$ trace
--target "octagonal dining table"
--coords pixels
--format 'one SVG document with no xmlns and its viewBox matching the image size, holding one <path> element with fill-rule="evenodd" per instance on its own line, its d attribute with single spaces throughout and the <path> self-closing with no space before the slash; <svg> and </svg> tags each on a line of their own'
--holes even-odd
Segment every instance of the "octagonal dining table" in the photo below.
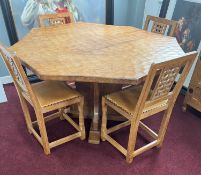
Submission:
<svg viewBox="0 0 201 175">
<path fill-rule="evenodd" d="M 78 22 L 80 23 L 75 23 L 39 28 L 33 28 L 25 37 L 10 48 L 20 59 L 23 65 L 33 71 L 40 79 L 45 80 L 70 81 L 81 82 L 91 84 L 93 85 L 93 114 L 89 138 L 90 143 L 98 144 L 100 141 L 100 96 L 101 84 L 107 85 L 112 84 L 138 85 L 144 81 L 148 73 L 151 64 L 173 59 L 185 55 L 185 54 L 177 42 L 176 38 L 148 32 L 134 27 L 124 26 L 116 26 L 100 24 L 88 23 Z"/>
</svg>

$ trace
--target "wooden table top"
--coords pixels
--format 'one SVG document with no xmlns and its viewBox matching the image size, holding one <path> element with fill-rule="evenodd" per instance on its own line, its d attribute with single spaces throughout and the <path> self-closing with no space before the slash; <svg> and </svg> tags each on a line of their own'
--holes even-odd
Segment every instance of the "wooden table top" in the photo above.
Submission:
<svg viewBox="0 0 201 175">
<path fill-rule="evenodd" d="M 180 47 L 175 38 L 152 33 L 132 27 L 103 25 L 99 24 L 85 23 L 74 23 L 64 25 L 45 27 L 47 28 L 35 28 L 31 30 L 29 34 L 20 41 L 11 47 L 9 48 L 15 52 L 25 66 L 32 70 L 38 77 L 44 80 L 64 80 L 88 82 L 106 83 L 137 84 L 144 80 L 152 63 L 156 63 L 186 55 Z"/>
</svg>

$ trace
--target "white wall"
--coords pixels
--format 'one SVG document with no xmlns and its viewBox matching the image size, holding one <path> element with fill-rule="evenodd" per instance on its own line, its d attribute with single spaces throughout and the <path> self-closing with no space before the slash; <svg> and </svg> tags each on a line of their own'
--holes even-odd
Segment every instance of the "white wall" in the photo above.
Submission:
<svg viewBox="0 0 201 175">
<path fill-rule="evenodd" d="M 0 79 L 0 103 L 6 102 L 7 100 L 7 98 L 4 90 L 3 85 Z"/>
<path fill-rule="evenodd" d="M 144 13 L 143 24 L 145 23 L 146 17 L 147 15 L 158 16 L 159 16 L 162 3 L 163 0 L 146 0 Z"/>
<path fill-rule="evenodd" d="M 142 28 L 143 20 L 144 13 L 145 3 L 146 0 L 114 0 L 114 25 L 123 26 L 134 26 L 140 28 Z"/>
<path fill-rule="evenodd" d="M 83 16 L 84 20 L 84 21 L 98 23 L 105 23 L 105 6 L 106 8 L 105 0 L 73 0 L 73 2 Z"/>
<path fill-rule="evenodd" d="M 128 17 L 127 21 L 128 25 L 137 27 L 138 28 L 142 28 L 143 22 L 144 13 L 145 7 L 145 1 L 147 0 L 130 0 L 128 6 L 128 10 L 127 19 Z"/>
<path fill-rule="evenodd" d="M 0 43 L 5 44 L 3 45 L 9 46 L 9 40 L 6 29 L 5 23 L 4 21 L 2 11 L 0 6 Z M 1 76 L 5 76 L 9 75 L 9 74 L 1 57 L 0 55 L 0 78 Z"/>
<path fill-rule="evenodd" d="M 3 45 L 9 46 L 9 40 L 6 29 L 5 24 L 3 17 L 2 11 L 0 6 L 0 43 L 5 44 Z M 9 74 L 3 60 L 2 59 L 0 55 L 0 78 L 1 78 L 1 77 L 6 76 L 10 75 Z M 0 103 L 7 101 L 7 99 L 4 91 L 3 84 L 1 80 L 1 79 L 0 80 Z"/>
<path fill-rule="evenodd" d="M 127 25 L 127 17 L 128 5 L 128 1 L 130 0 L 114 0 L 114 25 L 122 26 L 123 24 L 123 26 Z"/>
</svg>

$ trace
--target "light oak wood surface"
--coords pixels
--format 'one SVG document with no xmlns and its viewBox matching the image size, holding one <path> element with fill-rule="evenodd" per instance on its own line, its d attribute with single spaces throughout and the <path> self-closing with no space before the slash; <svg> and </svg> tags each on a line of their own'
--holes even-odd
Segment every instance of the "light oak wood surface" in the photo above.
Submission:
<svg viewBox="0 0 201 175">
<path fill-rule="evenodd" d="M 174 37 L 163 36 L 145 31 L 132 27 L 121 27 L 84 23 L 73 23 L 56 26 L 52 26 L 44 28 L 38 28 L 32 29 L 30 33 L 19 42 L 11 47 L 11 50 L 16 52 L 18 56 L 25 65 L 38 75 L 40 79 L 47 80 L 68 80 L 88 82 L 110 83 L 131 84 L 137 84 L 144 80 L 152 63 L 155 62 L 155 63 L 172 59 L 176 57 L 185 55 Z"/>
<path fill-rule="evenodd" d="M 100 104 L 98 95 L 100 87 L 96 87 L 102 83 L 109 84 L 129 84 L 136 85 L 142 83 L 145 79 L 152 63 L 159 63 L 162 61 L 170 60 L 185 55 L 185 54 L 178 44 L 175 38 L 145 31 L 133 27 L 121 26 L 114 26 L 90 23 L 83 23 L 73 23 L 32 29 L 29 34 L 20 41 L 11 47 L 10 49 L 15 52 L 25 66 L 32 70 L 40 79 L 45 80 L 75 81 L 77 82 L 88 83 L 90 82 L 94 84 L 93 93 L 96 98 L 94 101 L 94 111 L 92 131 L 89 138 L 92 138 L 89 143 L 99 143 L 100 139 L 99 122 L 101 116 L 96 113 L 100 111 L 97 107 L 98 102 Z"/>
</svg>

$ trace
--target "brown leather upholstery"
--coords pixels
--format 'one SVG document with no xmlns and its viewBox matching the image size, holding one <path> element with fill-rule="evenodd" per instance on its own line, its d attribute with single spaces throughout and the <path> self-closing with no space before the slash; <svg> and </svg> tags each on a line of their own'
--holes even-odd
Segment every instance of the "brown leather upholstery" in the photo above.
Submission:
<svg viewBox="0 0 201 175">
<path fill-rule="evenodd" d="M 135 107 L 137 103 L 143 87 L 141 86 L 134 86 L 136 87 L 131 87 L 122 91 L 116 92 L 109 95 L 105 96 L 105 98 L 118 107 L 119 107 L 126 112 L 131 115 L 134 113 L 135 109 Z"/>
<path fill-rule="evenodd" d="M 133 87 L 129 87 L 129 88 L 122 91 L 116 92 L 106 96 L 106 99 L 130 115 L 133 116 L 135 109 L 135 107 L 139 99 L 143 86 L 131 86 Z M 158 109 L 159 110 L 167 105 L 168 100 L 164 100 L 157 103 L 152 105 L 152 106 L 145 108 L 144 107 L 143 113 L 150 112 L 150 111 Z M 151 95 L 152 92 L 149 93 L 148 100 Z"/>
<path fill-rule="evenodd" d="M 31 85 L 33 90 L 36 95 L 41 106 L 42 107 L 46 107 L 58 103 L 76 98 L 80 96 L 81 96 L 78 92 L 74 90 L 67 86 L 64 82 L 54 81 L 44 81 L 42 82 L 36 83 Z"/>
</svg>

